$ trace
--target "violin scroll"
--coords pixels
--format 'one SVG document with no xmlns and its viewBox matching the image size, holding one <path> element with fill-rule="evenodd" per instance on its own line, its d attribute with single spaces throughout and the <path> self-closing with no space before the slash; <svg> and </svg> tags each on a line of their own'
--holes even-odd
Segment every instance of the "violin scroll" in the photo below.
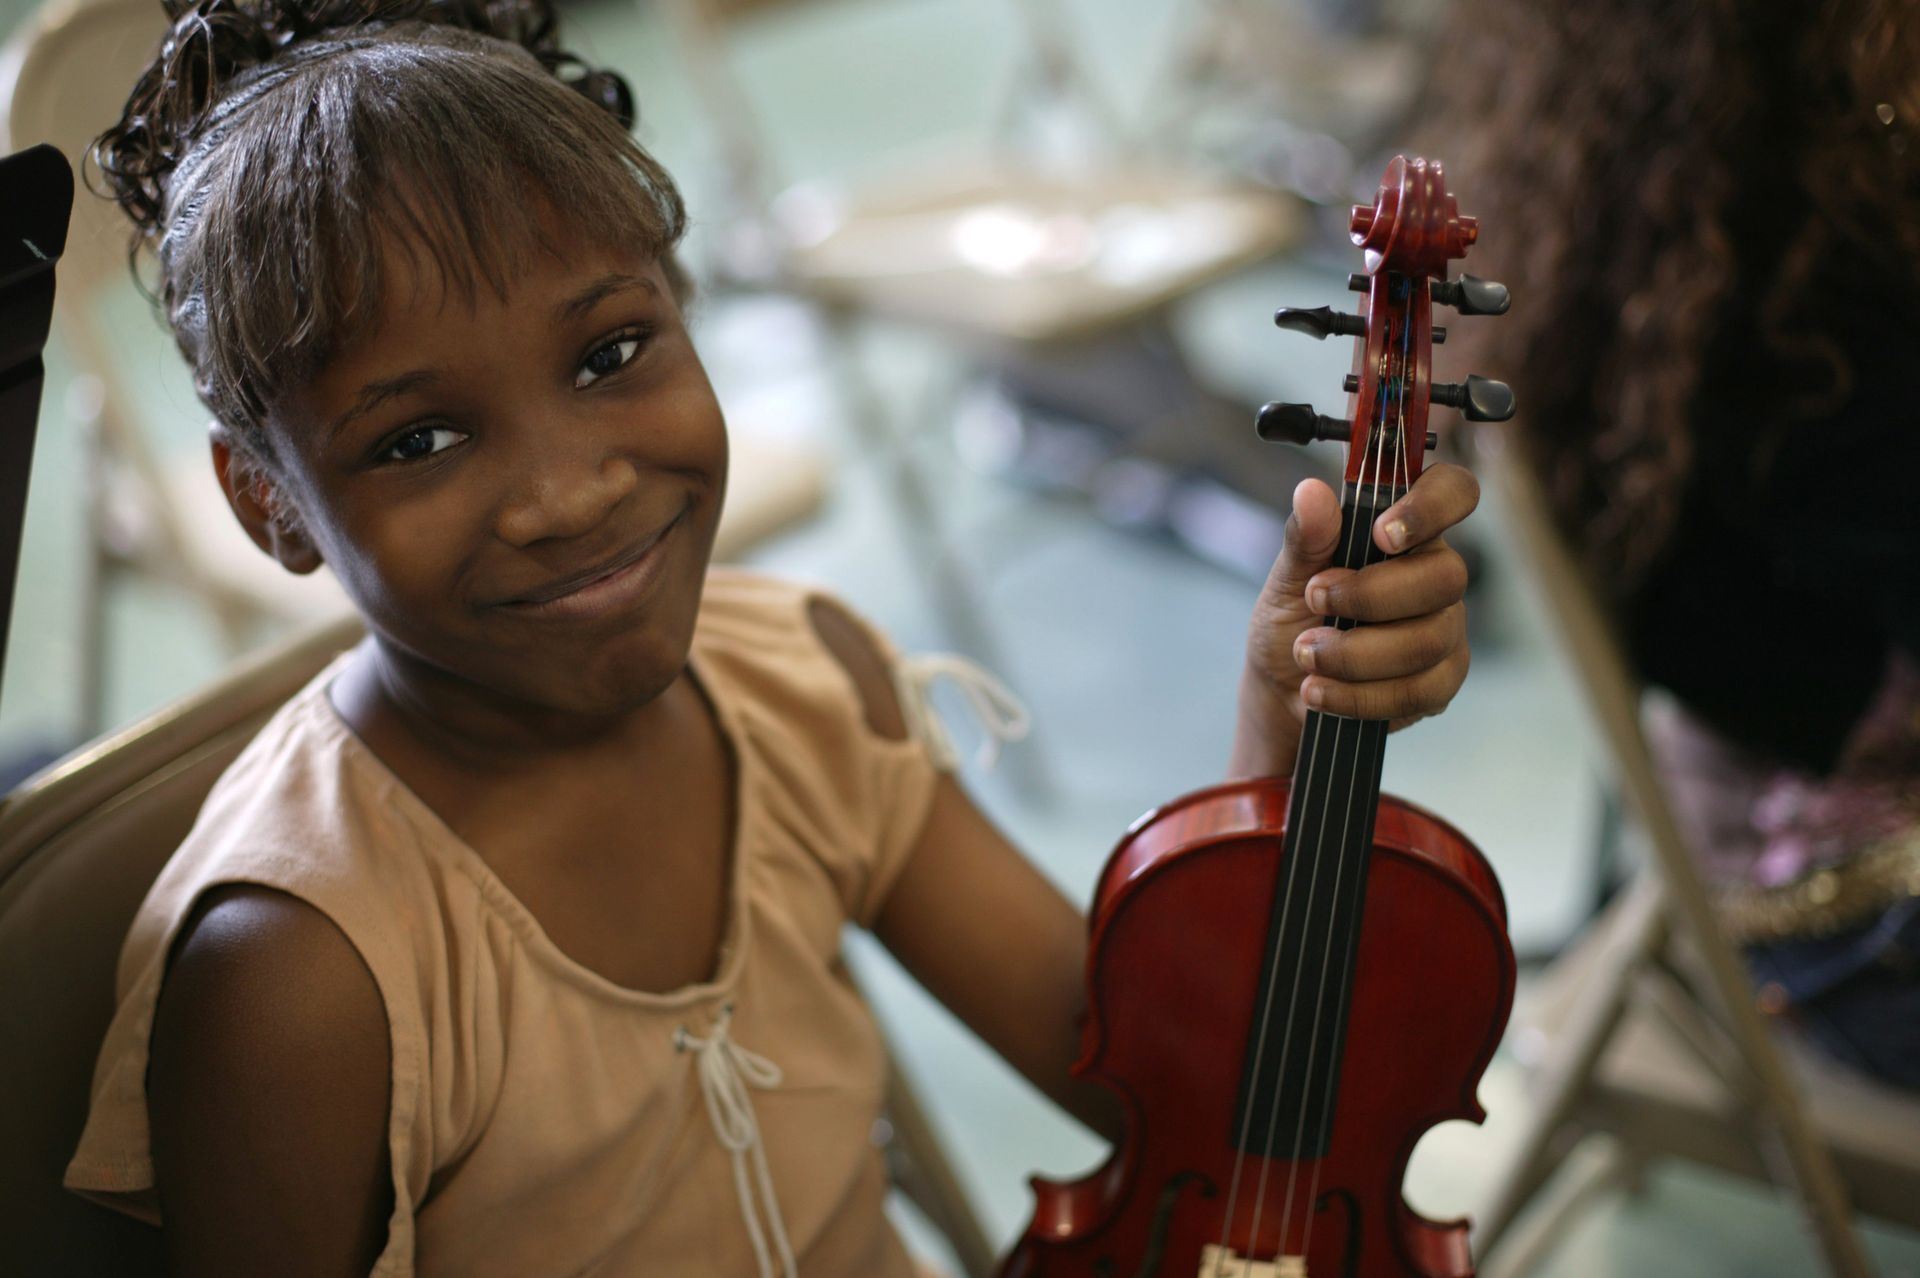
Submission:
<svg viewBox="0 0 1920 1278">
<path fill-rule="evenodd" d="M 1461 213 L 1439 162 L 1401 156 L 1389 163 L 1373 204 L 1353 207 L 1349 226 L 1352 242 L 1363 250 L 1367 270 L 1348 276 L 1347 287 L 1366 296 L 1361 314 L 1348 314 L 1325 307 L 1279 309 L 1274 318 L 1278 327 L 1314 337 L 1351 336 L 1360 339 L 1345 387 L 1351 397 L 1347 418 L 1322 415 L 1306 404 L 1269 404 L 1261 410 L 1255 426 L 1262 439 L 1300 444 L 1339 438 L 1349 442 L 1347 483 L 1400 490 L 1410 487 L 1421 471 L 1425 452 L 1438 442 L 1426 425 L 1432 404 L 1459 409 L 1468 421 L 1508 421 L 1515 411 L 1514 396 L 1506 384 L 1472 374 L 1461 384 L 1431 382 L 1431 347 L 1444 342 L 1447 330 L 1432 323 L 1431 305 L 1437 301 L 1464 316 L 1498 316 L 1508 311 L 1512 299 L 1505 285 L 1469 275 L 1448 279 L 1449 263 L 1465 256 L 1480 234 L 1477 220 Z"/>
</svg>

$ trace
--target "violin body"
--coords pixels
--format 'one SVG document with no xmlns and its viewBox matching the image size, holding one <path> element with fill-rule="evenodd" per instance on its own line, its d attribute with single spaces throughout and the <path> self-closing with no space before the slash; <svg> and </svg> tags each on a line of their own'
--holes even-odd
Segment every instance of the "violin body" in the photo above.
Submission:
<svg viewBox="0 0 1920 1278">
<path fill-rule="evenodd" d="M 1099 883 L 1090 920 L 1088 1021 L 1076 1073 L 1115 1090 L 1129 1118 L 1124 1137 L 1106 1166 L 1073 1184 L 1036 1183 L 1036 1217 L 1001 1269 L 1002 1278 L 1463 1278 L 1473 1274 L 1465 1221 L 1427 1221 L 1405 1204 L 1400 1185 L 1415 1144 L 1436 1122 L 1481 1118 L 1475 1088 L 1504 1030 L 1515 982 L 1503 900 L 1487 862 L 1466 838 L 1439 818 L 1380 792 L 1387 723 L 1305 711 L 1292 781 L 1257 778 L 1195 792 L 1142 818 L 1118 845 Z M 1509 388 L 1483 376 L 1452 384 L 1432 381 L 1431 350 L 1445 335 L 1431 320 L 1436 303 L 1469 315 L 1501 315 L 1511 302 L 1504 285 L 1448 273 L 1480 235 L 1477 220 L 1461 214 L 1438 162 L 1396 157 L 1371 205 L 1354 206 L 1348 230 L 1368 269 L 1347 279 L 1365 312 L 1281 308 L 1276 325 L 1314 338 L 1356 337 L 1346 417 L 1321 416 L 1308 404 L 1269 403 L 1257 414 L 1258 434 L 1285 443 L 1343 440 L 1348 449 L 1334 566 L 1361 572 L 1388 557 L 1373 529 L 1420 478 L 1432 404 L 1460 409 L 1469 420 L 1504 421 L 1515 411 Z M 1353 619 L 1329 617 L 1322 624 L 1351 630 Z"/>
<path fill-rule="evenodd" d="M 1422 1133 L 1442 1120 L 1482 1118 L 1474 1090 L 1504 1031 L 1515 971 L 1503 899 L 1487 861 L 1459 830 L 1411 804 L 1385 796 L 1377 809 L 1330 1153 L 1313 1163 L 1247 1158 L 1233 1144 L 1244 1042 L 1252 1032 L 1272 901 L 1283 886 L 1289 781 L 1268 779 L 1213 787 L 1181 798 L 1137 822 L 1107 862 L 1090 917 L 1089 983 L 1094 992 L 1077 1073 L 1113 1088 L 1127 1105 L 1128 1136 L 1106 1165 L 1076 1183 L 1035 1182 L 1035 1219 L 1002 1268 L 1003 1278 L 1204 1276 L 1214 1271 L 1198 1259 L 1225 1237 L 1239 1256 L 1304 1256 L 1311 1278 L 1457 1277 L 1472 1274 L 1464 1221 L 1434 1223 L 1409 1208 L 1399 1191 L 1407 1162 Z M 1237 1162 L 1242 1186 L 1231 1223 L 1224 1216 Z M 1282 1272 L 1220 1266 L 1222 1275 Z M 1265 1163 L 1265 1193 L 1247 1192 L 1261 1170 Z"/>
</svg>

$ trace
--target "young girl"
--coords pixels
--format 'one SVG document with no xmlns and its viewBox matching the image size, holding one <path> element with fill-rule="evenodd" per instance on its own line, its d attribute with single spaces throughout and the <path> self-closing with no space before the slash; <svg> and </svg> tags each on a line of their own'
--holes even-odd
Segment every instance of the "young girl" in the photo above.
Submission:
<svg viewBox="0 0 1920 1278">
<path fill-rule="evenodd" d="M 837 958 L 844 921 L 870 926 L 909 969 L 1028 1077 L 1105 1133 L 1119 1129 L 1110 1098 L 1074 1083 L 1085 934 L 1075 911 L 986 822 L 946 772 L 931 721 L 883 640 L 821 594 L 707 565 L 728 466 L 723 419 L 686 329 L 674 252 L 685 214 L 667 174 L 628 137 L 625 87 L 558 52 L 546 2 L 201 3 L 184 13 L 97 156 L 159 260 L 168 315 L 217 423 L 212 460 L 232 510 L 262 548 L 298 573 L 329 563 L 364 616 L 370 636 L 288 704 L 225 775 L 136 918 L 123 958 L 121 998 L 68 1184 L 158 1222 L 178 1274 L 906 1274 L 909 1262 L 881 1215 L 885 1173 L 868 1137 L 885 1082 L 882 1042 Z M 1328 570 L 1339 526 L 1332 492 L 1303 485 L 1288 542 L 1254 613 L 1231 761 L 1237 776 L 1289 771 L 1304 707 L 1405 720 L 1441 710 L 1464 678 L 1463 565 L 1438 537 L 1475 504 L 1470 476 L 1435 467 L 1372 531 L 1403 557 L 1353 573 Z M 1328 612 L 1384 623 L 1348 634 L 1319 625 Z"/>
</svg>

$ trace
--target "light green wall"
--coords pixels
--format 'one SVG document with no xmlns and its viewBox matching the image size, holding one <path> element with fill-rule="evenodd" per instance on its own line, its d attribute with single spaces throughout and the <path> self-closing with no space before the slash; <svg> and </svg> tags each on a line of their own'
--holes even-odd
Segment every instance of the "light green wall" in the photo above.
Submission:
<svg viewBox="0 0 1920 1278">
<path fill-rule="evenodd" d="M 8 37 L 35 6 L 34 0 L 0 0 L 0 38 Z"/>
</svg>

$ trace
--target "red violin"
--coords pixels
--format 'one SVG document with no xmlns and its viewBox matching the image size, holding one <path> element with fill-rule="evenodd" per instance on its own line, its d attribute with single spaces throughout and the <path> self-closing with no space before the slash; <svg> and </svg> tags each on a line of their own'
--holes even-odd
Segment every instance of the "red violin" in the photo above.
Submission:
<svg viewBox="0 0 1920 1278">
<path fill-rule="evenodd" d="M 1483 1118 L 1474 1090 L 1506 1026 L 1515 977 L 1502 893 L 1483 855 L 1452 825 L 1379 791 L 1387 723 L 1308 713 L 1294 776 L 1221 785 L 1186 796 L 1141 818 L 1117 846 L 1102 875 L 1091 912 L 1088 1021 L 1076 1073 L 1114 1089 L 1127 1107 L 1127 1135 L 1106 1165 L 1076 1183 L 1035 1182 L 1035 1218 L 1002 1267 L 1002 1278 L 1460 1278 L 1473 1273 L 1465 1221 L 1432 1222 L 1409 1208 L 1400 1189 L 1409 1156 L 1423 1133 L 1441 1120 Z M 1261 436 L 1301 443 L 1334 437 L 1349 442 L 1339 566 L 1358 568 L 1385 557 L 1369 535 L 1374 520 L 1421 474 L 1430 402 L 1459 407 L 1470 420 L 1506 420 L 1514 405 L 1505 385 L 1478 377 L 1453 386 L 1429 381 L 1432 301 L 1472 314 L 1503 314 L 1509 301 L 1504 286 L 1446 272 L 1479 234 L 1448 192 L 1440 164 L 1401 157 L 1391 162 L 1373 206 L 1354 207 L 1350 231 L 1368 266 L 1348 283 L 1367 297 L 1364 317 L 1320 309 L 1279 311 L 1279 326 L 1312 334 L 1363 337 L 1349 378 L 1350 421 L 1321 416 L 1304 404 L 1267 404 L 1258 417 Z"/>
</svg>

